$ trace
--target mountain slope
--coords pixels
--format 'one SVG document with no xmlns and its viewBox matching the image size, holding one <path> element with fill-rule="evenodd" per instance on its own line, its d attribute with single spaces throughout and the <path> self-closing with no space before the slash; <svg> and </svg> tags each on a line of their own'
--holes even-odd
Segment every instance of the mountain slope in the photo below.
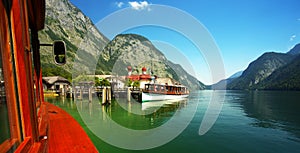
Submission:
<svg viewBox="0 0 300 153">
<path fill-rule="evenodd" d="M 245 70 L 241 76 L 235 79 L 230 83 L 227 85 L 227 89 L 236 89 L 234 90 L 241 89 L 253 89 L 258 84 L 269 76 L 276 70 L 292 61 L 294 57 L 293 55 L 280 53 L 268 52 L 270 53 L 266 53 L 261 56 L 256 60 L 249 64 L 248 68 Z"/>
<path fill-rule="evenodd" d="M 182 67 L 167 60 L 165 56 L 153 46 L 149 40 L 139 35 L 120 35 L 118 36 L 110 42 L 107 38 L 100 33 L 88 17 L 85 16 L 79 9 L 74 6 L 67 0 L 46 0 L 46 12 L 45 29 L 40 32 L 39 31 L 40 43 L 51 43 L 55 40 L 61 40 L 65 41 L 67 49 L 67 64 L 62 67 L 55 65 L 51 47 L 41 47 L 41 57 L 43 73 L 43 76 L 47 76 L 60 75 L 70 80 L 82 74 L 109 74 L 116 73 L 127 74 L 126 69 L 127 65 L 133 65 L 138 71 L 144 66 L 154 69 L 150 70 L 156 75 L 162 77 L 170 77 L 183 83 L 192 88 L 203 89 L 205 86 L 196 79 L 184 71 Z"/>
<path fill-rule="evenodd" d="M 286 53 L 276 53 L 272 52 L 266 53 L 261 56 L 256 60 L 251 63 L 241 76 L 235 79 L 228 84 L 227 89 L 269 89 L 279 90 L 282 89 L 293 89 L 298 87 L 297 80 L 299 80 L 300 76 L 298 73 L 300 68 L 297 68 L 297 63 L 299 59 L 300 51 L 300 44 L 296 44 L 291 50 Z M 294 82 L 296 83 L 293 85 L 288 85 Z"/>
<path fill-rule="evenodd" d="M 296 55 L 300 54 L 300 44 L 298 44 L 294 46 L 287 54 Z"/>
<path fill-rule="evenodd" d="M 133 73 L 139 74 L 142 67 L 148 68 L 148 72 L 159 77 L 170 77 L 189 87 L 191 89 L 204 89 L 205 86 L 201 83 L 198 82 L 198 80 L 189 74 L 179 65 L 171 62 L 146 38 L 142 36 L 134 34 L 120 34 L 113 39 L 104 49 L 101 53 L 97 66 L 96 70 L 96 74 L 110 73 L 121 76 L 127 75 L 126 67 L 130 65 L 134 69 Z"/>
<path fill-rule="evenodd" d="M 235 73 L 228 78 L 229 79 L 234 79 L 240 77 L 243 73 L 243 71 L 239 71 Z"/>
<path fill-rule="evenodd" d="M 51 43 L 55 40 L 64 40 L 66 44 L 67 50 L 67 64 L 62 67 L 55 65 L 53 60 L 52 51 L 52 47 L 41 47 L 41 57 L 43 72 L 43 76 L 57 75 L 61 75 L 69 79 L 72 77 L 71 74 L 73 70 L 73 64 L 75 59 L 81 62 L 80 68 L 85 71 L 88 72 L 92 71 L 89 65 L 90 61 L 97 61 L 97 55 L 104 47 L 108 43 L 108 39 L 100 33 L 88 17 L 87 17 L 77 8 L 73 5 L 67 0 L 46 0 L 46 10 L 45 29 L 39 32 L 40 43 Z M 76 56 L 77 50 L 80 49 L 80 46 L 85 46 L 83 50 L 85 56 Z"/>
<path fill-rule="evenodd" d="M 233 80 L 241 76 L 243 72 L 244 71 L 241 71 L 237 72 L 226 79 L 224 79 L 210 86 L 207 86 L 208 89 L 221 90 L 223 90 L 228 89 L 226 88 L 227 84 L 231 83 Z"/>
<path fill-rule="evenodd" d="M 293 61 L 286 65 L 280 68 L 275 71 L 267 78 L 259 84 L 258 85 L 257 89 L 274 90 L 300 90 L 300 55 L 298 55 Z"/>
</svg>

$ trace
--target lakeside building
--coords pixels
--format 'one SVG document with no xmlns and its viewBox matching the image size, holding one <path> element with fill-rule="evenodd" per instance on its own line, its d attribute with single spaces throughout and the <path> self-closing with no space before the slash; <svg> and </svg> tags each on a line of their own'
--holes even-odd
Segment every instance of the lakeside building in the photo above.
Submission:
<svg viewBox="0 0 300 153">
<path fill-rule="evenodd" d="M 71 87 L 71 83 L 65 78 L 60 76 L 52 76 L 48 77 L 43 77 L 42 80 L 43 85 L 43 89 L 47 91 L 51 91 L 60 92 L 67 91 L 67 89 Z"/>
<path fill-rule="evenodd" d="M 147 74 L 147 68 L 145 67 L 142 68 L 142 74 L 132 74 L 132 67 L 130 66 L 127 67 L 128 73 L 128 74 L 125 78 L 130 80 L 134 82 L 135 81 L 139 81 L 140 83 L 140 87 L 138 87 L 143 89 L 145 86 L 145 84 L 153 83 L 165 85 L 165 84 L 172 85 L 179 84 L 178 82 L 171 78 L 161 78 L 157 76 L 153 76 L 149 74 Z"/>
</svg>

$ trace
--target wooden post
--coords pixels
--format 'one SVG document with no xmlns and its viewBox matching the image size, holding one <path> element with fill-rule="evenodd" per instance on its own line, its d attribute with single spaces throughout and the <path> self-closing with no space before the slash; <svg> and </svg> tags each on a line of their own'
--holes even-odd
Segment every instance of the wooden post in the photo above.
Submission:
<svg viewBox="0 0 300 153">
<path fill-rule="evenodd" d="M 72 87 L 69 88 L 70 97 L 72 100 L 73 96 Z"/>
<path fill-rule="evenodd" d="M 106 102 L 106 90 L 105 86 L 102 90 L 102 104 L 103 106 Z"/>
<path fill-rule="evenodd" d="M 83 97 L 83 88 L 78 89 L 80 90 L 79 100 L 80 99 L 84 98 Z"/>
<path fill-rule="evenodd" d="M 111 103 L 111 87 L 107 87 L 107 100 L 109 103 L 110 105 Z"/>
<path fill-rule="evenodd" d="M 61 89 L 61 96 L 63 96 L 64 98 L 65 92 L 65 88 L 63 86 Z"/>
<path fill-rule="evenodd" d="M 77 94 L 77 90 L 78 89 L 74 88 L 74 99 L 77 99 L 78 98 Z"/>
<path fill-rule="evenodd" d="M 131 100 L 131 92 L 130 87 L 127 87 L 127 101 L 130 102 Z"/>
<path fill-rule="evenodd" d="M 89 96 L 89 102 L 92 102 L 92 87 L 89 88 L 89 94 L 88 92 Z"/>
</svg>

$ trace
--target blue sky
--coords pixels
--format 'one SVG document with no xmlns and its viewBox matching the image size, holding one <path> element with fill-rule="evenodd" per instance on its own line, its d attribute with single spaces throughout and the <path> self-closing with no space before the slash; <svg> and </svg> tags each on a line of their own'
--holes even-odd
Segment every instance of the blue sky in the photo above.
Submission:
<svg viewBox="0 0 300 153">
<path fill-rule="evenodd" d="M 136 1 L 92 0 L 88 1 L 76 0 L 71 0 L 72 3 L 84 12 L 95 24 L 110 14 L 122 9 L 129 7 L 138 11 L 145 9 L 151 11 L 148 6 L 151 4 L 157 4 L 171 6 L 184 11 L 194 17 L 206 27 L 213 37 L 220 50 L 226 72 L 226 76 L 230 76 L 236 72 L 247 68 L 248 64 L 267 51 L 286 52 L 296 44 L 300 42 L 300 0 L 184 0 L 158 0 Z M 174 47 L 179 49 L 184 54 L 194 67 L 197 79 L 207 84 L 214 82 L 210 79 L 209 70 L 205 64 L 205 59 L 197 59 L 201 63 L 196 63 L 195 56 L 189 54 L 188 50 L 193 50 L 193 46 L 184 48 L 185 45 L 180 44 L 177 42 L 185 42 L 184 37 L 172 43 L 172 39 L 163 38 L 163 36 L 171 34 L 169 30 L 164 30 L 153 27 L 148 27 L 144 28 L 134 28 L 123 32 L 126 33 L 137 33 L 145 36 L 151 40 L 160 40 L 170 44 Z M 166 56 L 176 63 L 176 58 L 172 59 L 172 55 L 166 55 Z M 163 53 L 168 54 L 168 50 Z M 162 47 L 157 44 L 159 49 Z"/>
</svg>

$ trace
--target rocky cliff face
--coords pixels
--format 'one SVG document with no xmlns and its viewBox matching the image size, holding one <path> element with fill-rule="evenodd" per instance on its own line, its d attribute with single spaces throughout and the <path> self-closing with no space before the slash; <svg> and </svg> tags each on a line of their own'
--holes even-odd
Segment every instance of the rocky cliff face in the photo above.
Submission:
<svg viewBox="0 0 300 153">
<path fill-rule="evenodd" d="M 274 71 L 270 76 L 260 83 L 257 87 L 257 89 L 277 90 L 300 90 L 300 55 L 298 55 L 298 56 L 291 61 L 291 62 L 284 66 Z"/>
<path fill-rule="evenodd" d="M 276 53 L 272 52 L 266 53 L 261 56 L 256 60 L 251 63 L 241 76 L 233 80 L 228 84 L 227 88 L 230 89 L 265 89 L 265 83 L 262 83 L 276 71 L 277 71 L 282 68 L 282 67 L 287 66 L 293 61 L 298 54 L 296 53 L 300 52 L 300 46 L 298 43 L 292 50 L 287 53 Z M 275 82 L 280 80 L 277 80 L 271 79 Z M 268 84 L 272 84 L 272 82 L 268 81 Z M 283 73 L 281 72 L 275 72 L 278 73 Z M 286 74 L 281 74 L 284 75 Z"/>
<path fill-rule="evenodd" d="M 150 73 L 159 77 L 170 77 L 176 80 L 192 89 L 204 89 L 204 85 L 192 76 L 187 73 L 181 66 L 168 61 L 166 57 L 157 49 L 153 45 L 148 39 L 142 36 L 134 34 L 122 34 L 115 37 L 104 49 L 101 53 L 97 66 L 97 73 L 103 73 L 102 70 L 106 69 L 105 73 L 109 73 L 109 69 L 114 74 L 119 76 L 123 75 L 127 75 L 126 67 L 129 66 L 133 67 L 134 69 L 133 73 L 140 74 L 142 67 L 148 68 L 146 73 Z M 106 68 L 102 67 L 106 64 Z"/>
<path fill-rule="evenodd" d="M 64 73 L 70 74 L 66 77 L 71 77 L 73 66 L 74 59 L 86 64 L 81 64 L 80 67 L 84 71 L 89 72 L 91 71 L 90 66 L 84 61 L 96 61 L 95 58 L 108 42 L 108 39 L 100 33 L 88 17 L 87 17 L 77 8 L 73 5 L 67 0 L 46 0 L 46 14 L 45 29 L 39 32 L 40 43 L 51 43 L 55 40 L 61 40 L 65 41 L 67 48 L 67 64 L 62 67 L 58 67 L 54 64 L 52 54 L 52 47 L 41 47 L 42 60 L 42 64 L 44 71 L 44 75 L 50 75 L 53 73 L 57 73 L 56 70 L 60 70 Z M 80 49 L 87 55 L 85 56 L 77 56 L 76 53 Z M 84 45 L 84 49 L 80 47 Z M 88 55 L 88 60 L 86 58 Z"/>
<path fill-rule="evenodd" d="M 241 77 L 238 78 L 234 80 L 229 84 L 227 88 L 232 89 L 250 89 L 258 84 L 263 80 L 272 74 L 275 70 L 288 63 L 292 60 L 292 56 L 290 55 L 278 53 L 272 53 L 266 53 L 250 64 L 246 70 L 244 72 Z"/>
</svg>

